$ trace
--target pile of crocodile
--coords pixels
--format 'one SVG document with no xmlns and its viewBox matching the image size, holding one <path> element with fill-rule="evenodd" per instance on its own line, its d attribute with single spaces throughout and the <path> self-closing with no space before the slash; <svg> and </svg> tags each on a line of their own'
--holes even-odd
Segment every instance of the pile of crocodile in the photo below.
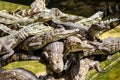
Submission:
<svg viewBox="0 0 120 80">
<path fill-rule="evenodd" d="M 36 0 L 30 5 L 30 9 L 24 10 L 18 10 L 13 12 L 9 12 L 4 10 L 0 11 L 0 65 L 1 69 L 0 75 L 0 79 L 2 80 L 6 80 L 10 79 L 19 80 L 58 80 L 62 77 L 63 77 L 67 80 L 85 80 L 86 76 L 86 75 L 91 68 L 95 68 L 98 72 L 102 73 L 103 71 L 100 67 L 99 60 L 101 59 L 96 59 L 96 57 L 101 56 L 105 56 L 107 57 L 103 60 L 106 60 L 108 56 L 113 54 L 120 50 L 120 38 L 114 38 L 110 37 L 103 40 L 99 39 L 99 35 L 109 30 L 114 28 L 118 25 L 119 25 L 120 20 L 117 18 L 115 18 L 107 20 L 103 20 L 104 18 L 105 17 L 112 14 L 116 14 L 120 12 L 120 5 L 116 5 L 111 7 L 108 7 L 102 10 L 97 12 L 90 17 L 86 18 L 82 16 L 72 15 L 61 12 L 58 8 L 53 8 L 49 9 L 46 7 L 45 0 Z M 5 66 L 10 63 L 16 61 L 24 61 L 27 60 L 37 60 L 41 62 L 46 65 L 47 69 L 47 74 L 43 76 L 42 74 L 38 77 L 33 73 L 30 71 L 20 68 L 8 70 L 2 69 L 3 66 Z"/>
</svg>

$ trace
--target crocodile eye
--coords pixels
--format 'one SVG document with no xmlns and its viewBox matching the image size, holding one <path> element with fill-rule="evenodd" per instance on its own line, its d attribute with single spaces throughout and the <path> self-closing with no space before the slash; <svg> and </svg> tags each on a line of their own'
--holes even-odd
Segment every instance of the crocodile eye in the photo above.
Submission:
<svg viewBox="0 0 120 80">
<path fill-rule="evenodd" d="M 56 61 L 56 63 L 59 63 L 59 61 Z"/>
<path fill-rule="evenodd" d="M 76 44 L 81 45 L 80 41 L 79 43 Z"/>
<path fill-rule="evenodd" d="M 53 58 L 53 55 L 50 55 L 51 58 Z"/>
</svg>

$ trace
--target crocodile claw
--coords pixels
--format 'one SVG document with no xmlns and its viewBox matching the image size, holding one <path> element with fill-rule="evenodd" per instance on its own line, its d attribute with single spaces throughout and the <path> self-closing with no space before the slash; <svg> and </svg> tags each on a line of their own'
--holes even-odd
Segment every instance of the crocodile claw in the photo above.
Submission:
<svg viewBox="0 0 120 80">
<path fill-rule="evenodd" d="M 4 47 L 5 49 L 8 54 L 6 54 L 1 58 L 6 59 L 14 54 L 14 50 L 5 45 Z"/>
<path fill-rule="evenodd" d="M 101 70 L 103 71 L 97 71 L 102 74 L 105 73 L 105 70 Z"/>
</svg>

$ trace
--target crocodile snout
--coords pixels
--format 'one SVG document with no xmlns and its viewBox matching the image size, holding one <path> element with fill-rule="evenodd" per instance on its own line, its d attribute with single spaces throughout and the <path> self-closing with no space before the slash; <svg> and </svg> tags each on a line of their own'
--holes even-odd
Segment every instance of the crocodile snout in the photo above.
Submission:
<svg viewBox="0 0 120 80">
<path fill-rule="evenodd" d="M 81 46 L 85 49 L 89 49 L 93 48 L 93 46 L 89 44 L 85 43 L 82 43 Z"/>
<path fill-rule="evenodd" d="M 63 60 L 59 61 L 53 61 L 56 62 L 52 64 L 54 65 L 51 65 L 53 71 L 57 73 L 59 73 L 63 71 L 63 67 L 64 65 Z"/>
</svg>

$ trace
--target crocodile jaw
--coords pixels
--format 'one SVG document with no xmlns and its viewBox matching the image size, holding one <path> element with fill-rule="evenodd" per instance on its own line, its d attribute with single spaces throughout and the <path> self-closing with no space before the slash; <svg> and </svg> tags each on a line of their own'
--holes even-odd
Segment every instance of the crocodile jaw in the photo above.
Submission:
<svg viewBox="0 0 120 80">
<path fill-rule="evenodd" d="M 58 39 L 56 38 L 66 38 L 68 36 L 73 35 L 79 32 L 79 29 L 75 29 L 71 30 L 66 30 L 59 32 L 61 33 L 54 34 L 57 36 L 54 38 Z"/>
</svg>

